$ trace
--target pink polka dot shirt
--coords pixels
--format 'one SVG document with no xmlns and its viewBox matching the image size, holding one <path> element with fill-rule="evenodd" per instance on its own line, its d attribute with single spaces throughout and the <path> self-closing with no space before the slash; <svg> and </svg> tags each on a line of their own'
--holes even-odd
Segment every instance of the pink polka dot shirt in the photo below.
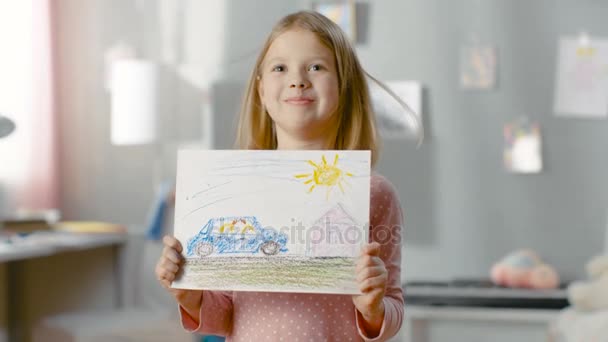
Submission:
<svg viewBox="0 0 608 342">
<path fill-rule="evenodd" d="M 180 307 L 182 325 L 186 330 L 199 333 L 226 336 L 229 341 L 384 341 L 395 335 L 400 328 L 403 320 L 404 302 L 400 281 L 401 250 L 400 245 L 401 228 L 403 217 L 398 197 L 392 184 L 384 177 L 375 173 L 371 176 L 370 223 L 370 241 L 378 241 L 381 245 L 380 257 L 384 262 L 389 275 L 384 301 L 385 307 L 385 317 L 378 336 L 367 336 L 361 322 L 362 318 L 354 306 L 351 295 L 291 293 L 242 292 L 205 291 L 198 319 L 193 319 Z"/>
</svg>

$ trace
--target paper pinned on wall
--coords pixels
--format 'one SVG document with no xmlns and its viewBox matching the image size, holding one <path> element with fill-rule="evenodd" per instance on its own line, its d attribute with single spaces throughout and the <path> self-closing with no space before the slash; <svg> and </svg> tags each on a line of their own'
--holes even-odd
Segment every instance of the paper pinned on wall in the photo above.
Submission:
<svg viewBox="0 0 608 342">
<path fill-rule="evenodd" d="M 461 48 L 460 65 L 460 86 L 464 89 L 493 89 L 496 84 L 497 55 L 495 47 L 477 45 L 479 46 L 464 46 Z"/>
<path fill-rule="evenodd" d="M 355 263 L 363 244 L 367 243 L 368 233 L 370 190 L 370 151 L 296 151 L 180 150 L 178 155 L 174 233 L 182 245 L 186 261 L 181 278 L 172 284 L 177 288 L 243 291 L 304 292 L 351 294 L 359 293 L 355 278 Z"/>
<path fill-rule="evenodd" d="M 554 110 L 556 115 L 566 117 L 607 118 L 608 114 L 608 39 L 586 39 L 566 37 L 560 39 L 559 44 L 554 103 Z"/>
<path fill-rule="evenodd" d="M 392 91 L 414 112 L 410 114 L 397 100 L 373 81 L 369 81 L 369 88 L 379 130 L 381 135 L 385 138 L 396 138 L 415 137 L 418 129 L 422 124 L 422 86 L 420 82 L 414 81 L 394 81 L 382 82 Z"/>
<path fill-rule="evenodd" d="M 356 2 L 353 0 L 344 0 L 342 1 L 332 1 L 328 2 L 320 1 L 313 2 L 313 10 L 324 15 L 338 25 L 346 34 L 352 42 L 356 42 L 357 38 L 356 15 Z"/>
<path fill-rule="evenodd" d="M 509 123 L 504 126 L 504 138 L 505 144 L 503 158 L 505 168 L 509 171 L 515 173 L 541 173 L 543 165 L 542 160 L 541 137 L 540 128 L 538 123 L 528 123 L 527 120 L 521 120 L 513 123 Z"/>
</svg>

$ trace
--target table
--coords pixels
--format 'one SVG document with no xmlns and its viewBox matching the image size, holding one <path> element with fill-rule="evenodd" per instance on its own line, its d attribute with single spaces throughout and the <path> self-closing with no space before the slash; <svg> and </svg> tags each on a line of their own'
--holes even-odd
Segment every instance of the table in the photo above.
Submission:
<svg viewBox="0 0 608 342">
<path fill-rule="evenodd" d="M 127 235 L 115 233 L 91 234 L 52 232 L 37 233 L 10 244 L 0 242 L 0 263 L 7 263 L 7 284 L 6 291 L 8 319 L 8 336 L 10 342 L 24 341 L 25 335 L 22 318 L 23 314 L 20 301 L 24 295 L 21 291 L 20 281 L 23 262 L 31 259 L 49 257 L 60 253 L 89 250 L 104 247 L 112 247 L 114 256 L 113 267 L 114 306 L 118 308 L 122 307 L 122 295 L 123 253 L 122 246 L 127 240 Z"/>
</svg>

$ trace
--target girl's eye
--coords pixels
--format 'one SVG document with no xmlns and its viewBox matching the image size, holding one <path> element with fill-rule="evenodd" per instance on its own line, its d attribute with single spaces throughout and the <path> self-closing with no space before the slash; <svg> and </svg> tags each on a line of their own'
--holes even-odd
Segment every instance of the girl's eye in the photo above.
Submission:
<svg viewBox="0 0 608 342">
<path fill-rule="evenodd" d="M 322 69 L 321 65 L 317 64 L 313 64 L 315 65 L 311 65 L 309 68 L 310 71 L 318 71 Z"/>
<path fill-rule="evenodd" d="M 280 65 L 276 66 L 271 70 L 276 72 L 280 72 L 284 71 L 285 67 L 284 69 L 284 66 Z"/>
</svg>

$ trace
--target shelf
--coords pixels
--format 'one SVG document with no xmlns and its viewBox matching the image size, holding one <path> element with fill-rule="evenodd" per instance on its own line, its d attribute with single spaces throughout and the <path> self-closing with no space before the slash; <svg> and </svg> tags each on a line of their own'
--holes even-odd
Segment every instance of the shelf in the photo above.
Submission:
<svg viewBox="0 0 608 342">
<path fill-rule="evenodd" d="M 561 310 L 532 309 L 496 308 L 474 307 L 456 307 L 434 306 L 405 305 L 405 316 L 410 319 L 419 320 L 453 320 L 500 321 L 532 323 L 548 323 L 555 319 Z"/>
</svg>

